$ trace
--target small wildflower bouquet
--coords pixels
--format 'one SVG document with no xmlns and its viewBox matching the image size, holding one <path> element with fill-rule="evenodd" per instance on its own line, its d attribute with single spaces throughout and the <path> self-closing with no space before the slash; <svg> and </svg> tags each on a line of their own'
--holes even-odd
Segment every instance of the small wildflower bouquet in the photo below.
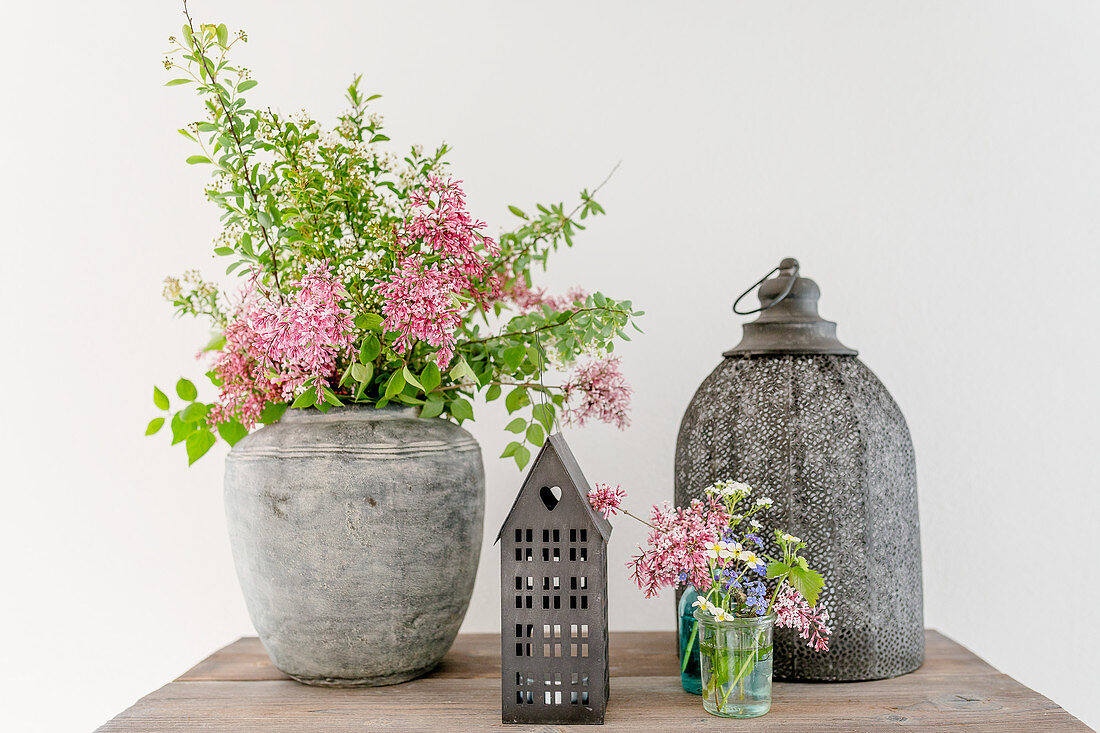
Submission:
<svg viewBox="0 0 1100 733">
<path fill-rule="evenodd" d="M 630 302 L 576 289 L 555 297 L 532 284 L 532 270 L 561 245 L 570 246 L 584 219 L 604 212 L 587 189 L 571 211 L 561 204 L 539 205 L 534 216 L 510 205 L 519 225 L 493 239 L 468 209 L 461 182 L 447 174 L 446 144 L 427 154 L 417 145 L 400 158 L 385 150 L 382 117 L 367 111 L 378 95 L 364 95 L 357 76 L 347 90 L 348 109 L 330 129 L 303 112 L 289 116 L 252 106 L 246 94 L 257 85 L 247 70 L 230 62 L 229 51 L 247 37 L 218 24 L 194 25 L 184 4 L 187 21 L 164 63 L 167 70 L 184 72 L 167 85 L 194 85 L 207 115 L 178 132 L 200 147 L 186 162 L 213 169 L 205 196 L 221 209 L 224 227 L 212 250 L 242 282 L 227 293 L 195 272 L 166 280 L 165 295 L 179 313 L 208 319 L 215 333 L 199 355 L 209 360 L 206 375 L 219 392 L 215 401 L 203 403 L 193 382 L 180 378 L 175 391 L 184 404 L 173 412 L 166 392 L 154 387 L 154 404 L 167 413 L 149 422 L 147 435 L 170 423 L 173 443 L 184 443 L 191 463 L 208 451 L 219 436 L 232 445 L 256 425 L 274 423 L 288 407 L 326 410 L 349 403 L 414 406 L 423 418 L 473 419 L 472 395 L 503 401 L 509 414 L 520 413 L 506 428 L 518 436 L 503 452 L 522 468 L 531 457 L 528 445 L 541 446 L 559 411 L 567 422 L 578 424 L 594 419 L 626 427 L 631 392 L 611 351 L 639 315 Z M 559 385 L 546 386 L 541 377 L 547 366 L 573 372 Z"/>
<path fill-rule="evenodd" d="M 754 516 L 774 504 L 768 497 L 751 499 L 752 488 L 743 482 L 721 481 L 706 488 L 704 500 L 693 500 L 687 508 L 654 505 L 648 521 L 621 508 L 625 493 L 621 488 L 599 484 L 587 495 L 592 506 L 607 519 L 619 511 L 651 527 L 646 544 L 629 563 L 634 580 L 648 599 L 663 589 L 689 584 L 697 590 L 695 621 L 682 660 L 685 669 L 698 638 L 702 667 L 704 705 L 709 712 L 731 717 L 752 717 L 765 713 L 770 705 L 771 653 L 771 625 L 796 629 L 815 651 L 828 651 L 829 613 L 816 604 L 825 582 L 801 554 L 807 543 L 779 528 L 773 532 L 778 554 L 773 557 L 766 554 L 762 523 Z"/>
</svg>

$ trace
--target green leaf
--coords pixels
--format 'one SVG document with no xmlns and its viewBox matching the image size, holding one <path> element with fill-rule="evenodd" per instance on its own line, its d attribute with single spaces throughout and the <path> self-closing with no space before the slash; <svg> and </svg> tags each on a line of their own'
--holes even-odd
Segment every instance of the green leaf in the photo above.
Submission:
<svg viewBox="0 0 1100 733">
<path fill-rule="evenodd" d="M 376 331 L 380 329 L 384 319 L 379 315 L 372 313 L 359 314 L 355 319 L 355 324 L 357 328 L 364 330 L 372 330 Z"/>
<path fill-rule="evenodd" d="M 225 256 L 230 255 L 234 253 L 233 249 L 229 247 L 218 247 L 214 249 L 214 253 L 219 256 Z"/>
<path fill-rule="evenodd" d="M 190 434 L 186 440 L 186 449 L 188 457 L 188 464 L 191 465 L 200 458 L 213 446 L 216 441 L 215 435 L 208 429 L 202 428 Z"/>
<path fill-rule="evenodd" d="M 456 382 L 468 381 L 473 382 L 479 382 L 477 376 L 466 361 L 464 357 L 459 357 L 455 364 L 450 370 L 449 375 Z"/>
<path fill-rule="evenodd" d="M 381 351 L 381 345 L 377 337 L 372 334 L 365 338 L 359 352 L 359 359 L 362 364 L 366 364 L 370 363 L 380 355 Z"/>
<path fill-rule="evenodd" d="M 441 381 L 441 375 L 437 365 L 433 362 L 429 362 L 421 372 L 419 381 L 425 392 L 430 392 L 440 385 Z"/>
<path fill-rule="evenodd" d="M 547 433 L 552 431 L 554 416 L 554 407 L 549 404 L 538 403 L 532 409 L 532 417 L 540 423 L 545 429 Z"/>
<path fill-rule="evenodd" d="M 767 578 L 774 578 L 786 575 L 790 570 L 789 566 L 781 562 L 773 561 L 767 565 Z"/>
<path fill-rule="evenodd" d="M 226 24 L 219 24 L 216 31 L 218 42 L 221 46 L 225 47 L 228 42 L 228 30 Z"/>
<path fill-rule="evenodd" d="M 212 162 L 207 156 L 195 154 L 190 156 L 186 159 L 186 163 L 193 165 L 196 164 L 200 164 L 204 163 L 208 164 Z"/>
<path fill-rule="evenodd" d="M 515 206 L 509 204 L 508 208 L 511 212 L 513 214 L 521 218 L 526 220 L 528 217 L 522 210 Z"/>
<path fill-rule="evenodd" d="M 192 402 L 182 409 L 179 414 L 183 421 L 189 423 L 199 423 L 205 416 L 207 412 L 207 406 L 199 402 Z"/>
<path fill-rule="evenodd" d="M 343 406 L 343 404 L 328 385 L 322 385 L 322 392 L 324 400 L 327 404 L 334 406 Z"/>
<path fill-rule="evenodd" d="M 183 442 L 189 435 L 197 429 L 196 424 L 184 422 L 181 418 L 179 412 L 172 417 L 170 425 L 173 437 L 171 443 L 173 445 Z"/>
<path fill-rule="evenodd" d="M 160 389 L 154 386 L 153 395 L 153 402 L 156 407 L 162 410 L 169 410 L 169 399 Z"/>
<path fill-rule="evenodd" d="M 220 350 L 225 346 L 226 340 L 224 334 L 220 332 L 217 332 L 212 334 L 209 340 L 202 350 L 204 352 Z"/>
<path fill-rule="evenodd" d="M 427 392 L 422 383 L 420 382 L 406 365 L 403 369 L 402 375 L 406 383 L 423 392 Z"/>
<path fill-rule="evenodd" d="M 186 42 L 188 47 L 193 47 L 193 40 L 191 28 L 187 23 L 182 26 L 182 34 Z"/>
<path fill-rule="evenodd" d="M 307 408 L 315 405 L 317 401 L 317 394 L 316 389 L 312 386 L 310 386 L 297 397 L 291 405 L 292 408 L 299 409 Z"/>
<path fill-rule="evenodd" d="M 254 80 L 247 80 L 240 83 L 237 88 L 237 92 L 244 92 L 249 90 L 253 88 L 258 85 L 258 81 Z"/>
<path fill-rule="evenodd" d="M 515 387 L 508 395 L 505 400 L 506 408 L 510 414 L 530 404 L 530 399 L 526 387 Z"/>
<path fill-rule="evenodd" d="M 145 434 L 147 436 L 153 435 L 159 431 L 165 422 L 165 417 L 157 417 L 150 421 L 147 427 Z"/>
<path fill-rule="evenodd" d="M 514 452 L 514 459 L 518 467 L 522 469 L 526 466 L 530 459 L 530 451 L 525 446 L 521 446 Z"/>
<path fill-rule="evenodd" d="M 545 436 L 542 427 L 536 424 L 531 424 L 526 431 L 526 439 L 531 445 L 542 446 L 545 440 Z"/>
<path fill-rule="evenodd" d="M 248 430 L 235 418 L 227 422 L 220 423 L 217 427 L 218 434 L 231 446 L 235 445 L 237 442 L 248 434 Z"/>
<path fill-rule="evenodd" d="M 271 424 L 277 422 L 285 412 L 288 407 L 286 403 L 269 403 L 263 409 L 260 415 L 260 422 L 265 425 Z"/>
<path fill-rule="evenodd" d="M 197 390 L 192 382 L 182 377 L 177 383 L 176 387 L 176 391 L 179 397 L 186 401 L 192 401 L 196 399 L 197 395 Z"/>
<path fill-rule="evenodd" d="M 502 355 L 504 361 L 510 371 L 515 371 L 523 361 L 527 351 L 523 345 L 517 345 L 505 349 Z"/>
<path fill-rule="evenodd" d="M 474 419 L 473 409 L 471 403 L 462 398 L 458 398 L 450 403 L 450 411 L 451 415 L 460 420 Z"/>
<path fill-rule="evenodd" d="M 488 402 L 494 401 L 500 397 L 502 390 L 501 386 L 498 384 L 494 384 L 489 386 L 489 387 L 485 394 L 485 400 Z"/>
<path fill-rule="evenodd" d="M 166 82 L 164 86 L 169 87 L 174 86 L 191 83 L 194 80 L 183 78 L 178 78 Z"/>
<path fill-rule="evenodd" d="M 390 377 L 385 386 L 384 394 L 385 398 L 389 399 L 393 397 L 404 389 L 406 383 L 403 375 L 401 371 L 395 371 Z"/>
<path fill-rule="evenodd" d="M 524 432 L 527 426 L 527 421 L 521 417 L 517 417 L 508 424 L 505 429 L 513 433 L 519 434 Z"/>
<path fill-rule="evenodd" d="M 436 393 L 428 396 L 426 401 L 420 412 L 420 417 L 425 418 L 431 418 L 438 417 L 442 412 L 444 405 L 444 401 L 441 395 Z"/>
<path fill-rule="evenodd" d="M 824 579 L 818 572 L 798 566 L 791 568 L 788 581 L 806 600 L 811 606 L 815 606 L 820 592 L 824 586 Z"/>
<path fill-rule="evenodd" d="M 373 375 L 373 364 L 364 364 L 356 362 L 357 363 L 352 363 L 350 369 L 352 377 L 355 381 L 362 383 L 369 383 Z"/>
<path fill-rule="evenodd" d="M 502 453 L 500 457 L 505 458 L 513 456 L 518 449 L 522 447 L 521 443 L 515 441 L 511 441 L 506 447 Z"/>
</svg>

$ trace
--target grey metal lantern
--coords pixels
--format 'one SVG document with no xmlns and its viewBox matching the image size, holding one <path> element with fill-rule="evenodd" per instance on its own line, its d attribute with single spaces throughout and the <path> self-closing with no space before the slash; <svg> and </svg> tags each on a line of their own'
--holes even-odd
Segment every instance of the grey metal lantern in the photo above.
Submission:
<svg viewBox="0 0 1100 733">
<path fill-rule="evenodd" d="M 761 313 L 756 320 L 743 326 L 744 336 L 700 386 L 685 413 L 677 440 L 675 474 L 676 504 L 686 504 L 716 479 L 733 479 L 749 483 L 776 502 L 761 518 L 765 527 L 780 527 L 808 541 L 807 558 L 827 579 L 822 599 L 834 619 L 829 652 L 813 652 L 791 629 L 776 629 L 774 670 L 777 678 L 797 680 L 870 680 L 901 675 L 919 667 L 924 657 L 922 584 L 915 462 L 910 434 L 902 414 L 881 381 L 836 336 L 836 324 L 820 318 L 817 307 L 820 290 L 814 281 L 800 276 L 798 261 L 788 258 L 758 283 L 761 308 L 738 314 Z M 777 551 L 773 537 L 765 537 L 770 555 Z"/>
<path fill-rule="evenodd" d="M 504 723 L 603 724 L 609 690 L 607 594 L 607 544 L 611 531 L 610 523 L 594 511 L 586 497 L 590 487 L 568 445 L 559 433 L 549 436 L 526 477 L 497 538 L 501 546 L 502 718 Z"/>
</svg>

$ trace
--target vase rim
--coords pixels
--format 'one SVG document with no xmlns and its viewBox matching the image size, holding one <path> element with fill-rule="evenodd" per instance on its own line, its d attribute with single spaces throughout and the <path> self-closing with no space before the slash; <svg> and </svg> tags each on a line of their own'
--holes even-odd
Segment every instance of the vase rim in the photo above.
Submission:
<svg viewBox="0 0 1100 733">
<path fill-rule="evenodd" d="M 302 409 L 288 408 L 280 419 L 281 422 L 296 423 L 314 421 L 322 421 L 335 419 L 346 420 L 366 420 L 408 418 L 419 418 L 419 411 L 418 407 L 394 404 L 389 404 L 379 408 L 375 404 L 361 403 L 353 403 L 341 406 L 332 406 L 327 412 L 323 413 L 313 407 Z"/>
<path fill-rule="evenodd" d="M 778 616 L 773 611 L 763 616 L 745 617 L 736 617 L 729 621 L 719 621 L 712 615 L 698 608 L 694 611 L 693 615 L 696 620 L 709 626 L 720 627 L 748 627 L 763 626 L 774 623 Z"/>
</svg>

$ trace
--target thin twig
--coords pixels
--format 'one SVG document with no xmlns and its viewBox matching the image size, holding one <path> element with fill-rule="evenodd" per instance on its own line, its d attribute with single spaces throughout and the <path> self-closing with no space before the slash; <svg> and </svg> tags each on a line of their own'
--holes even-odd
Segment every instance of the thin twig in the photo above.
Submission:
<svg viewBox="0 0 1100 733">
<path fill-rule="evenodd" d="M 259 210 L 260 204 L 258 197 L 258 193 L 253 186 L 246 156 L 243 149 L 243 145 L 222 95 L 215 87 L 214 93 L 225 116 L 231 133 L 241 159 L 244 180 L 255 207 Z M 270 253 L 273 279 L 280 302 L 284 303 L 278 272 L 277 256 L 274 244 L 269 237 L 267 228 L 257 221 L 261 233 Z M 216 71 L 209 59 L 203 52 L 199 43 L 195 43 L 194 49 L 200 60 L 200 66 L 207 71 L 210 76 L 210 86 L 214 88 L 215 82 L 214 75 Z M 195 32 L 193 22 L 187 7 L 187 0 L 183 0 L 184 14 L 194 40 Z M 211 67 L 206 68 L 209 62 Z"/>
</svg>

